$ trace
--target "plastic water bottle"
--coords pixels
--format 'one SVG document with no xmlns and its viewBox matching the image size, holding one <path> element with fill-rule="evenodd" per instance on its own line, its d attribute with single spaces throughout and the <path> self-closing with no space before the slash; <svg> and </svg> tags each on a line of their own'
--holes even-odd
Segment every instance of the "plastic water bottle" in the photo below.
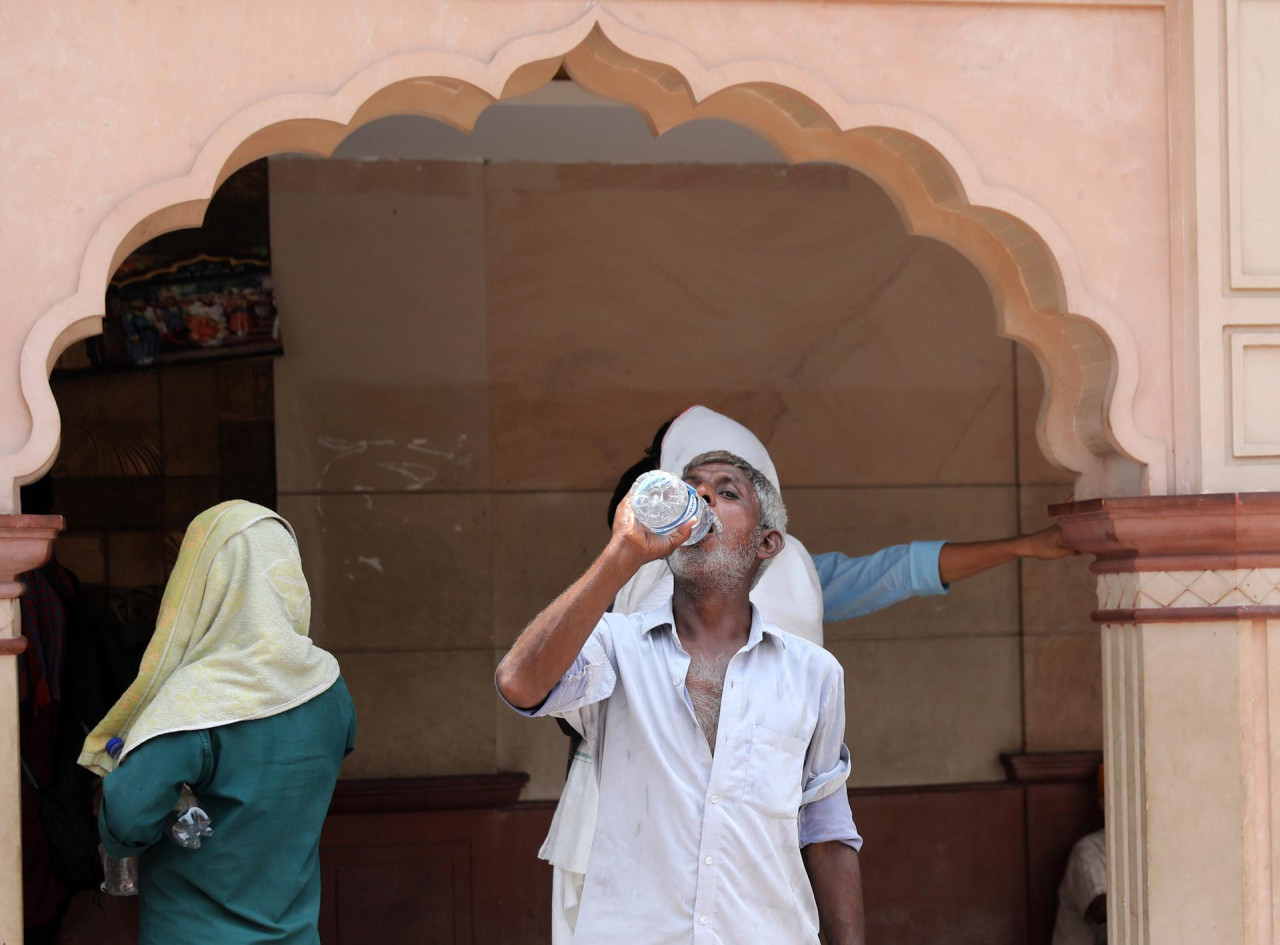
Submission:
<svg viewBox="0 0 1280 945">
<path fill-rule="evenodd" d="M 187 849 L 198 849 L 201 845 L 202 839 L 214 835 L 208 814 L 199 806 L 199 801 L 189 786 L 184 783 L 177 806 L 166 817 L 164 829 L 165 834 L 174 842 Z"/>
<path fill-rule="evenodd" d="M 700 497 L 694 488 L 673 474 L 662 470 L 655 470 L 641 474 L 631 489 L 630 496 L 636 519 L 649 531 L 660 536 L 668 534 L 691 519 L 695 520 L 693 530 L 684 545 L 695 545 L 711 531 L 716 519 L 714 511 Z"/>
<path fill-rule="evenodd" d="M 108 856 L 100 843 L 99 851 L 103 866 L 104 879 L 100 886 L 100 891 L 112 896 L 126 897 L 138 895 L 138 857 L 119 859 Z M 113 760 L 118 760 L 124 746 L 124 741 L 116 736 L 107 742 L 105 750 Z"/>
</svg>

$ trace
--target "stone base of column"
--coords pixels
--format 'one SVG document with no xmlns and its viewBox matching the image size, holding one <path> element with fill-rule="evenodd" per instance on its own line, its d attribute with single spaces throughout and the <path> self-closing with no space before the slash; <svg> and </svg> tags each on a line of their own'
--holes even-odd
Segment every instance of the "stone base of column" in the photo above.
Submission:
<svg viewBox="0 0 1280 945">
<path fill-rule="evenodd" d="M 1280 585 L 1280 493 L 1095 499 L 1050 508 L 1073 548 L 1095 555 L 1099 606 L 1092 616 L 1102 625 L 1109 882 L 1109 942 L 1127 945 L 1270 943 L 1276 923 L 1272 868 L 1280 809 L 1270 797 L 1280 751 Z"/>
</svg>

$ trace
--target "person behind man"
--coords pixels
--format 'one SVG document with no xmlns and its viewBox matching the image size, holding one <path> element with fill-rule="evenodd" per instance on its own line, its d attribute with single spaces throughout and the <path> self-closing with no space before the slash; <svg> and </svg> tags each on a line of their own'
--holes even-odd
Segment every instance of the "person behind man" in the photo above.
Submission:
<svg viewBox="0 0 1280 945">
<path fill-rule="evenodd" d="M 687 524 L 666 537 L 654 536 L 637 524 L 628 501 L 620 507 L 608 546 L 582 576 L 530 623 L 497 668 L 496 682 L 503 699 L 526 716 L 589 713 L 601 733 L 599 762 L 600 808 L 574 940 L 581 945 L 626 940 L 633 945 L 679 941 L 817 943 L 820 926 L 829 945 L 864 942 L 859 871 L 852 818 L 845 816 L 841 838 L 826 830 L 822 841 L 807 836 L 804 808 L 842 791 L 850 769 L 844 734 L 843 671 L 828 652 L 761 620 L 748 595 L 762 568 L 785 547 L 786 510 L 773 484 L 745 459 L 718 451 L 692 459 L 684 475 L 719 518 L 715 530 L 696 546 L 680 547 L 691 531 Z M 656 611 L 630 615 L 605 613 L 622 587 L 646 563 L 667 557 L 674 575 L 672 597 Z"/>
<path fill-rule="evenodd" d="M 1024 558 L 1055 560 L 1077 554 L 1064 546 L 1060 527 L 1052 526 L 1037 532 L 991 540 L 967 542 L 928 540 L 890 546 L 865 556 L 851 556 L 837 550 L 813 554 L 790 532 L 786 546 L 750 595 L 769 621 L 812 642 L 823 643 L 822 625 L 864 616 L 912 597 L 946 595 L 952 584 L 1004 564 Z M 753 464 L 781 491 L 776 468 L 764 444 L 745 426 L 704 406 L 692 406 L 661 427 L 645 458 L 629 469 L 619 481 L 609 512 L 609 520 L 639 474 L 655 467 L 679 474 L 691 457 L 711 449 L 729 449 Z M 646 610 L 670 593 L 671 575 L 665 562 L 647 564 L 620 593 L 613 610 L 627 612 Z"/>
<path fill-rule="evenodd" d="M 164 595 L 158 623 L 137 679 L 85 741 L 79 763 L 103 775 L 99 828 L 103 847 L 115 859 L 139 856 L 140 945 L 256 945 L 263 942 L 309 945 L 316 944 L 320 897 L 319 836 L 342 761 L 354 745 L 355 711 L 335 658 L 309 641 L 310 596 L 292 529 L 275 512 L 235 500 L 201 513 L 188 529 Z M 166 837 L 166 824 L 185 783 L 193 790 L 214 831 L 197 849 L 184 848 Z M 117 763 L 106 749 L 117 736 L 125 743 Z"/>
</svg>

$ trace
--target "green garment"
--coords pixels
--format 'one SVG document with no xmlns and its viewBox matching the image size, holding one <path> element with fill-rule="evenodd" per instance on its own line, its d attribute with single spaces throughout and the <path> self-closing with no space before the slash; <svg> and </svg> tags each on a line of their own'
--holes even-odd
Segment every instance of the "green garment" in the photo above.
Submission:
<svg viewBox="0 0 1280 945">
<path fill-rule="evenodd" d="M 247 945 L 261 943 L 318 944 L 317 926 L 320 900 L 319 838 L 342 760 L 354 746 L 355 712 L 345 683 L 340 677 L 328 691 L 296 707 L 266 718 L 158 736 L 135 748 L 104 781 L 99 822 L 101 839 L 108 854 L 117 858 L 140 855 L 141 945 Z M 214 834 L 193 851 L 162 837 L 163 821 L 176 803 L 183 783 L 189 784 L 210 817 Z"/>
</svg>

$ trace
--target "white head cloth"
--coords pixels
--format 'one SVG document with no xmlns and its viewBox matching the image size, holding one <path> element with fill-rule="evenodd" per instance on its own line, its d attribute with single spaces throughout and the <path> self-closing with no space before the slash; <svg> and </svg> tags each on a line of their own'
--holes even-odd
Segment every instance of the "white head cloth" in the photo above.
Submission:
<svg viewBox="0 0 1280 945">
<path fill-rule="evenodd" d="M 823 642 L 822 623 L 823 608 L 821 585 L 810 555 L 801 542 L 787 533 L 785 548 L 771 562 L 750 596 L 764 621 L 819 645 Z M 692 406 L 672 422 L 663 440 L 659 467 L 681 476 L 687 463 L 700 454 L 712 451 L 728 451 L 742 458 L 759 470 L 782 492 L 776 469 L 763 444 L 749 429 L 733 420 L 702 406 Z M 660 560 L 644 565 L 615 598 L 615 613 L 640 613 L 658 609 L 673 593 L 673 577 L 665 561 Z"/>
</svg>

